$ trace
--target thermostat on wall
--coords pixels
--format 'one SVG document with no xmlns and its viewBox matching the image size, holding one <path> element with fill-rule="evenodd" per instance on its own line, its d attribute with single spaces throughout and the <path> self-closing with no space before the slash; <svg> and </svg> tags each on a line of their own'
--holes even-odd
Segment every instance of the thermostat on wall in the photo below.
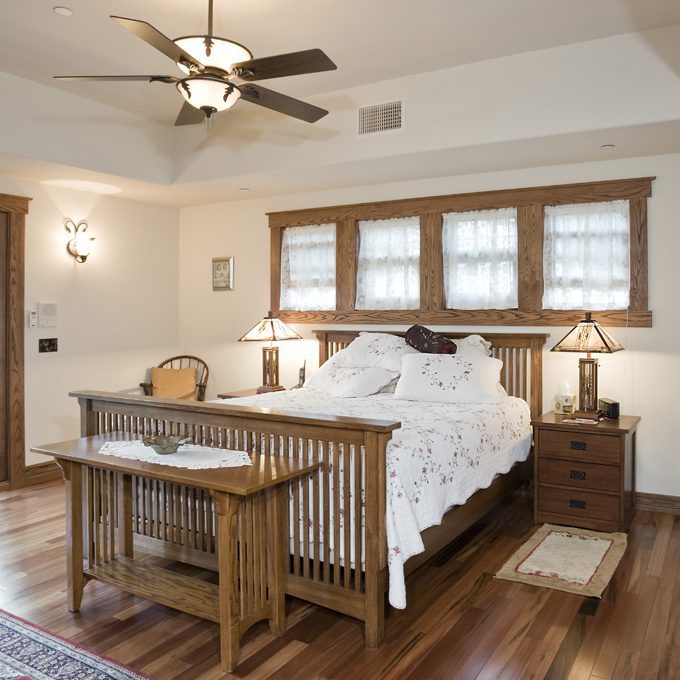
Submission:
<svg viewBox="0 0 680 680">
<path fill-rule="evenodd" d="M 57 327 L 57 305 L 53 303 L 38 303 L 38 327 L 43 328 Z"/>
</svg>

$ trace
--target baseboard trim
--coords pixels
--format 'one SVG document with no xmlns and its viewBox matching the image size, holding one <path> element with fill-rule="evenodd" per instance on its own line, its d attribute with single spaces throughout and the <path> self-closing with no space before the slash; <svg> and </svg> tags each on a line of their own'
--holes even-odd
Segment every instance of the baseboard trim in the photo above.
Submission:
<svg viewBox="0 0 680 680">
<path fill-rule="evenodd" d="M 31 486 L 55 481 L 63 479 L 61 468 L 57 465 L 55 461 L 49 461 L 42 463 L 26 466 L 22 486 Z"/>
<path fill-rule="evenodd" d="M 636 504 L 636 510 L 666 513 L 676 515 L 680 515 L 680 497 L 656 494 L 642 493 L 637 492 L 635 496 Z"/>
</svg>

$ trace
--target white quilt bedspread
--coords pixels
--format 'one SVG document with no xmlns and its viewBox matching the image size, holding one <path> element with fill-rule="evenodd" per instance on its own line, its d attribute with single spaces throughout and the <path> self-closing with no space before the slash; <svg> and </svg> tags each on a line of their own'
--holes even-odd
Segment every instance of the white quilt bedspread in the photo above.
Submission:
<svg viewBox="0 0 680 680">
<path fill-rule="evenodd" d="M 386 524 L 389 570 L 389 599 L 392 606 L 403 609 L 406 605 L 406 597 L 403 565 L 408 558 L 425 550 L 419 532 L 440 523 L 445 512 L 453 506 L 463 504 L 476 490 L 489 487 L 496 475 L 508 472 L 515 463 L 527 458 L 531 443 L 530 410 L 525 400 L 505 396 L 500 404 L 459 405 L 455 404 L 398 400 L 391 394 L 380 394 L 362 398 L 336 398 L 309 388 L 227 400 L 230 405 L 248 405 L 289 411 L 401 421 L 402 426 L 394 432 L 387 449 L 387 513 Z"/>
</svg>

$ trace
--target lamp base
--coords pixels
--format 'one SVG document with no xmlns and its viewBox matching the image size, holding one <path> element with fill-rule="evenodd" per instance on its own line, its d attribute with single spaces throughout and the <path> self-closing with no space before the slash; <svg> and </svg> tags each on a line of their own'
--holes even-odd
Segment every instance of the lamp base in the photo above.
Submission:
<svg viewBox="0 0 680 680">
<path fill-rule="evenodd" d="M 257 388 L 257 394 L 267 393 L 271 392 L 282 391 L 286 388 L 281 385 L 270 385 L 268 386 L 264 385 Z"/>
</svg>

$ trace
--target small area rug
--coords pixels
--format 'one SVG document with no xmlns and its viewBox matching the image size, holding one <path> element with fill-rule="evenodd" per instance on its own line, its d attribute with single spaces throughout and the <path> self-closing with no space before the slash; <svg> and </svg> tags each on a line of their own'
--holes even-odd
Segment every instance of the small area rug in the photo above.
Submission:
<svg viewBox="0 0 680 680">
<path fill-rule="evenodd" d="M 603 533 L 583 529 L 545 524 L 535 532 L 533 536 L 518 549 L 495 576 L 499 578 L 563 591 L 591 597 L 601 597 L 626 549 L 627 538 L 625 533 Z"/>
<path fill-rule="evenodd" d="M 140 674 L 66 640 L 58 637 L 0 609 L 0 680 L 149 680 L 148 676 Z"/>
</svg>

